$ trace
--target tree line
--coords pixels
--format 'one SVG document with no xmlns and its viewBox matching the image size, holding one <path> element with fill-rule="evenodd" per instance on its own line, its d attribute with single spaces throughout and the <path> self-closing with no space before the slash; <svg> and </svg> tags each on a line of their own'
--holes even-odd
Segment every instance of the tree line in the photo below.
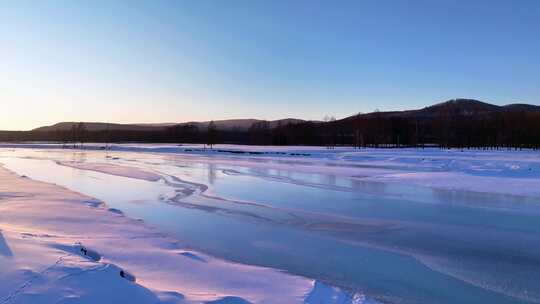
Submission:
<svg viewBox="0 0 540 304">
<path fill-rule="evenodd" d="M 332 148 L 336 146 L 353 146 L 358 148 L 375 147 L 390 147 L 394 148 L 436 146 L 443 148 L 464 148 L 493 149 L 508 148 L 521 149 L 525 148 L 540 149 L 540 112 L 515 111 L 473 114 L 452 115 L 443 111 L 433 116 L 407 115 L 377 112 L 366 114 L 359 114 L 342 120 L 328 119 L 322 122 L 308 122 L 278 126 L 274 129 L 269 129 L 267 123 L 256 123 L 249 130 L 249 144 L 268 145 L 317 145 Z"/>
<path fill-rule="evenodd" d="M 207 128 L 201 129 L 193 124 L 181 124 L 157 130 L 146 131 L 136 130 L 86 130 L 84 123 L 74 124 L 71 130 L 41 131 L 0 131 L 0 141 L 55 141 L 70 147 L 81 147 L 85 142 L 118 143 L 124 142 L 155 143 L 198 143 L 212 145 L 220 143 L 261 145 L 312 145 L 325 146 L 330 149 L 337 146 L 353 146 L 358 148 L 373 147 L 415 147 L 436 146 L 443 148 L 516 149 L 528 148 L 533 149 L 540 149 L 540 112 L 514 111 L 505 111 L 471 114 L 458 114 L 442 111 L 432 115 L 405 115 L 400 112 L 377 112 L 360 114 L 339 120 L 330 117 L 322 121 L 310 121 L 283 124 L 279 123 L 273 129 L 267 121 L 256 122 L 248 130 L 236 128 L 224 130 L 217 129 L 212 121 Z"/>
</svg>

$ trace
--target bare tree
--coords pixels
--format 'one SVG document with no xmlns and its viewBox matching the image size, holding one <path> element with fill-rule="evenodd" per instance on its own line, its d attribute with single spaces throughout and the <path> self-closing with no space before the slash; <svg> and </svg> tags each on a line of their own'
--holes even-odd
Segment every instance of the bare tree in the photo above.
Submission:
<svg viewBox="0 0 540 304">
<path fill-rule="evenodd" d="M 76 124 L 73 124 L 71 128 L 71 140 L 73 145 L 73 149 L 75 149 L 77 146 L 78 133 L 77 126 Z"/>
<path fill-rule="evenodd" d="M 259 121 L 261 122 L 256 122 L 252 124 L 248 131 L 249 133 L 249 144 L 265 145 L 271 143 L 272 143 L 272 134 L 270 126 L 268 121 Z"/>
<path fill-rule="evenodd" d="M 329 115 L 325 115 L 323 119 L 324 122 L 323 127 L 323 133 L 322 135 L 327 149 L 330 149 L 331 147 L 331 136 L 332 136 L 331 132 L 331 128 L 330 124 L 331 118 Z"/>
<path fill-rule="evenodd" d="M 336 117 L 332 116 L 329 118 L 330 136 L 330 141 L 331 149 L 334 149 L 336 145 L 338 132 L 337 125 Z"/>
<path fill-rule="evenodd" d="M 207 138 L 207 143 L 210 147 L 211 150 L 216 142 L 216 136 L 217 130 L 214 122 L 212 121 L 210 121 L 209 125 L 208 123 Z"/>
<path fill-rule="evenodd" d="M 57 128 L 56 131 L 56 140 L 61 143 L 62 143 L 62 147 L 63 149 L 67 147 L 66 146 L 69 140 L 69 132 L 64 131 Z"/>
<path fill-rule="evenodd" d="M 86 126 L 83 122 L 79 122 L 77 125 L 77 134 L 78 140 L 80 144 L 80 148 L 82 149 L 85 141 L 86 141 Z"/>
<path fill-rule="evenodd" d="M 108 150 L 110 147 L 110 143 L 111 139 L 110 138 L 110 125 L 107 121 L 105 133 L 105 150 Z"/>
<path fill-rule="evenodd" d="M 358 112 L 355 118 L 355 148 L 360 149 L 363 144 L 363 136 L 361 132 L 362 114 L 362 112 Z"/>
</svg>

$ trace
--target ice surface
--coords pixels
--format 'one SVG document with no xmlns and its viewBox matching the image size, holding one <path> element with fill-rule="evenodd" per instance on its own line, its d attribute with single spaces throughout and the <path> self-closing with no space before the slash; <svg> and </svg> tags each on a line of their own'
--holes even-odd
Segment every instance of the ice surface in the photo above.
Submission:
<svg viewBox="0 0 540 304">
<path fill-rule="evenodd" d="M 212 301 L 222 301 L 231 295 L 246 302 L 259 303 L 302 303 L 306 293 L 313 289 L 313 281 L 271 269 L 231 263 L 198 253 L 193 254 L 205 260 L 205 264 L 195 260 L 190 256 L 182 255 L 178 242 L 134 220 L 111 213 L 105 206 L 89 207 L 85 202 L 92 199 L 55 185 L 47 184 L 19 177 L 2 168 L 0 174 L 0 267 L 0 303 L 69 303 L 157 303 L 174 299 L 176 303 L 192 303 Z M 14 198 L 13 192 L 22 194 Z"/>
<path fill-rule="evenodd" d="M 348 148 L 327 149 L 314 147 L 261 147 L 219 146 L 214 152 L 198 146 L 156 145 L 116 145 L 111 151 L 97 152 L 90 144 L 87 151 L 79 152 L 36 145 L 31 149 L 3 150 L 0 157 L 7 167 L 30 177 L 55 183 L 101 199 L 130 218 L 139 218 L 192 248 L 178 248 L 177 255 L 197 264 L 207 264 L 208 257 L 193 248 L 236 262 L 266 266 L 333 283 L 321 291 L 312 288 L 302 298 L 307 302 L 310 294 L 325 295 L 338 299 L 345 294 L 338 287 L 339 296 L 332 295 L 333 284 L 357 290 L 356 298 L 345 298 L 369 303 L 373 299 L 391 303 L 463 303 L 535 303 L 540 301 L 540 291 L 535 280 L 540 264 L 540 153 L 535 151 L 471 151 L 428 149 L 374 149 L 356 150 Z M 226 300 L 231 296 L 257 302 L 240 292 L 207 300 Z M 25 197 L 29 193 L 10 191 L 6 197 Z M 170 291 L 150 289 L 160 298 Z M 57 162 L 71 162 L 72 166 L 58 166 Z M 175 291 L 188 298 L 190 293 Z M 140 273 L 129 268 L 140 279 Z"/>
</svg>

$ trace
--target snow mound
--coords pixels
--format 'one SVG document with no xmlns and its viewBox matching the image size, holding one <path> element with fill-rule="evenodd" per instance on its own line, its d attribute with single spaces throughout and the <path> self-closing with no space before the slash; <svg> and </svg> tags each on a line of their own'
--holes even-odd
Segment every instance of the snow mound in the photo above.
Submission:
<svg viewBox="0 0 540 304">
<path fill-rule="evenodd" d="M 238 297 L 231 296 L 227 296 L 218 300 L 210 301 L 209 302 L 205 302 L 205 304 L 251 304 L 251 302 L 249 302 L 242 298 Z"/>
</svg>

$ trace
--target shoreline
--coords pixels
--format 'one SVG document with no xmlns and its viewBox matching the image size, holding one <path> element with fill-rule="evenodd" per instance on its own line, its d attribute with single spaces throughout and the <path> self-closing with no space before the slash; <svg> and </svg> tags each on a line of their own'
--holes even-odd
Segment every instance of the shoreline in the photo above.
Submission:
<svg viewBox="0 0 540 304">
<path fill-rule="evenodd" d="M 138 299 L 130 303 L 220 303 L 234 300 L 240 303 L 302 303 L 311 296 L 332 296 L 339 295 L 342 299 L 346 296 L 344 292 L 328 295 L 325 291 L 334 289 L 321 283 L 273 269 L 227 262 L 195 251 L 183 249 L 179 242 L 140 222 L 107 209 L 106 204 L 99 204 L 97 200 L 62 187 L 22 177 L 0 166 L 0 267 L 7 270 L 0 273 L 0 303 L 23 303 L 39 297 L 39 303 L 53 303 L 75 298 L 80 302 L 108 301 L 103 296 L 118 297 L 117 300 Z M 102 257 L 95 261 L 79 253 L 81 245 Z M 133 283 L 120 276 L 120 271 L 133 275 L 138 283 Z M 114 288 L 115 293 L 105 292 Z"/>
</svg>

